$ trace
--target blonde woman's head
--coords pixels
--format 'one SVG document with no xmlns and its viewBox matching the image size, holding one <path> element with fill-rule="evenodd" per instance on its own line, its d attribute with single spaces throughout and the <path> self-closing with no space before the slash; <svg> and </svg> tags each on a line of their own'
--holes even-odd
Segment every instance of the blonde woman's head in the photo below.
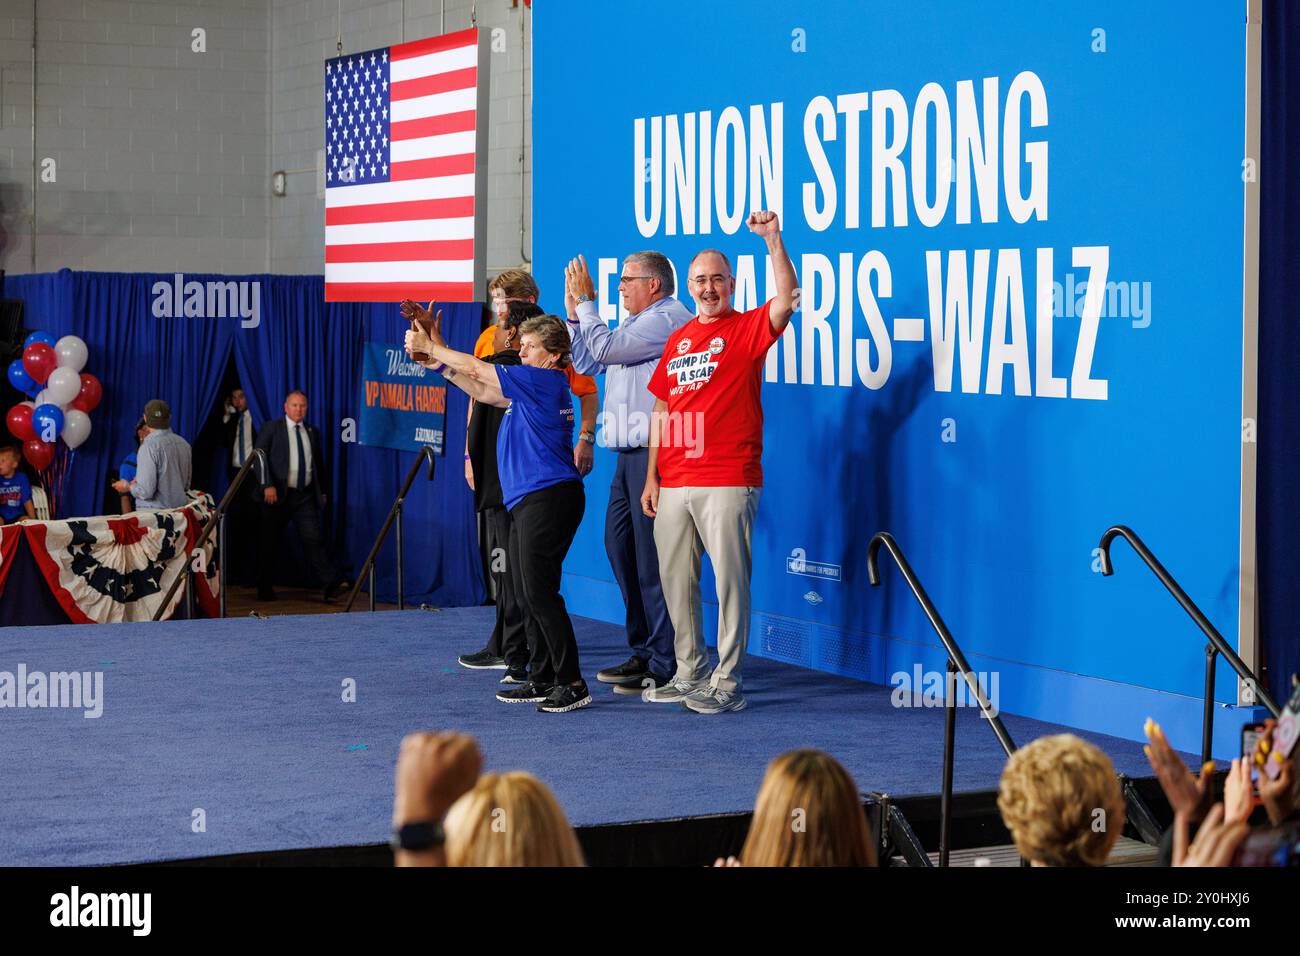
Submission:
<svg viewBox="0 0 1300 956">
<path fill-rule="evenodd" d="M 481 775 L 474 788 L 459 798 L 449 811 L 445 821 L 447 863 L 455 867 L 576 867 L 585 865 L 577 839 L 556 799 L 546 786 L 530 774 L 523 772 Z"/>
<path fill-rule="evenodd" d="M 771 762 L 757 798 L 753 818 L 741 857 L 744 866 L 875 866 L 876 857 L 859 792 L 850 774 L 832 757 L 818 750 L 804 749 L 781 754 Z"/>
<path fill-rule="evenodd" d="M 1000 813 L 1021 855 L 1033 863 L 1050 866 L 1103 866 L 1125 823 L 1124 802 L 1111 760 L 1097 747 L 1071 734 L 1042 737 L 1015 752 L 1008 760 L 1001 777 L 998 799 Z"/>
</svg>

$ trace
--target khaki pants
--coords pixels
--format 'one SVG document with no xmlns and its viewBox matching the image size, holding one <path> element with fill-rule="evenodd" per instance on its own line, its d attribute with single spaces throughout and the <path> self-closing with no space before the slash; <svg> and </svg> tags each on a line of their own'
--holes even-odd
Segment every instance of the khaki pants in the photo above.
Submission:
<svg viewBox="0 0 1300 956">
<path fill-rule="evenodd" d="M 750 622 L 751 534 L 762 488 L 742 486 L 738 487 L 681 487 L 661 488 L 654 530 L 664 596 L 675 632 L 676 678 L 698 681 L 707 675 L 709 660 L 703 633 L 700 587 L 701 554 L 707 551 L 714 570 L 719 608 L 718 641 L 719 662 L 709 681 L 713 687 L 734 692 L 740 689 L 740 666 L 746 650 Z"/>
</svg>

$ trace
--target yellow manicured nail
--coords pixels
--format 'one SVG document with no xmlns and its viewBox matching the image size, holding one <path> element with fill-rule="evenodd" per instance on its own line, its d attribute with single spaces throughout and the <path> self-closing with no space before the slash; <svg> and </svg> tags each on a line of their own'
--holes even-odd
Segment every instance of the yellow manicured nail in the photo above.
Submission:
<svg viewBox="0 0 1300 956">
<path fill-rule="evenodd" d="M 1254 762 L 1258 765 L 1262 766 L 1265 762 L 1265 758 L 1263 754 L 1257 753 L 1254 756 Z"/>
<path fill-rule="evenodd" d="M 1281 764 L 1285 763 L 1285 759 L 1279 751 L 1274 751 L 1272 754 L 1272 758 L 1276 763 Z"/>
<path fill-rule="evenodd" d="M 1154 722 L 1149 716 L 1144 723 L 1144 734 L 1149 736 L 1153 733 L 1153 729 L 1155 726 Z"/>
<path fill-rule="evenodd" d="M 1271 748 L 1269 741 L 1266 737 L 1260 739 L 1258 743 L 1259 749 L 1263 752 L 1267 753 Z"/>
</svg>

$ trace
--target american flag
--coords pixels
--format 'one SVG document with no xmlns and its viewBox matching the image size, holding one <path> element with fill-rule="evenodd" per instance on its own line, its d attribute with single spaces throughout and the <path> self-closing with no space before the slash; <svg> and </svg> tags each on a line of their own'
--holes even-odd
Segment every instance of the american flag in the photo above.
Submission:
<svg viewBox="0 0 1300 956">
<path fill-rule="evenodd" d="M 478 29 L 474 29 L 335 58 L 325 62 L 326 209 L 325 214 L 325 301 L 473 301 L 476 297 L 476 185 L 482 171 L 478 162 L 479 72 Z"/>
</svg>

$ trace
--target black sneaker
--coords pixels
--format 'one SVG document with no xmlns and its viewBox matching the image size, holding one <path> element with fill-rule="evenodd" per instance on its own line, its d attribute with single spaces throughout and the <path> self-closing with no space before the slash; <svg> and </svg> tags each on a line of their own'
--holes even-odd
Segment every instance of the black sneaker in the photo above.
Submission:
<svg viewBox="0 0 1300 956">
<path fill-rule="evenodd" d="M 631 679 L 639 678 L 648 672 L 648 660 L 634 656 L 623 664 L 599 671 L 596 676 L 598 681 L 605 683 L 622 683 Z"/>
<path fill-rule="evenodd" d="M 551 687 L 537 684 L 529 679 L 520 684 L 498 691 L 496 695 L 498 700 L 507 703 L 518 703 L 522 702 L 537 703 L 547 700 L 552 691 Z"/>
<path fill-rule="evenodd" d="M 461 666 L 471 669 L 507 669 L 506 660 L 485 650 L 477 653 L 458 656 L 458 662 Z"/>
<path fill-rule="evenodd" d="M 637 678 L 627 680 L 621 683 L 615 684 L 612 689 L 615 694 L 630 696 L 639 696 L 644 695 L 646 691 L 663 687 L 669 682 L 670 679 L 647 671 Z"/>
<path fill-rule="evenodd" d="M 508 666 L 506 673 L 500 680 L 500 684 L 522 684 L 526 682 L 528 678 L 527 666 Z"/>
<path fill-rule="evenodd" d="M 576 687 L 566 684 L 559 684 L 552 688 L 548 696 L 541 702 L 537 708 L 539 712 L 554 713 L 564 713 L 578 709 L 591 703 L 591 697 L 587 686 L 584 682 Z"/>
</svg>

